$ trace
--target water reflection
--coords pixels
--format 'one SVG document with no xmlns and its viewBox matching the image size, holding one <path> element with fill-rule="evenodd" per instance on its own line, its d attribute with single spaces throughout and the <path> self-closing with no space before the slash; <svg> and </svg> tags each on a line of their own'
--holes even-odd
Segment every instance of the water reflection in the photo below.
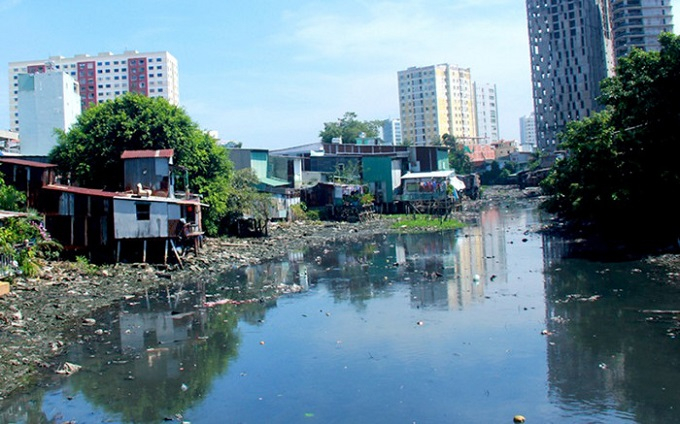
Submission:
<svg viewBox="0 0 680 424">
<path fill-rule="evenodd" d="M 680 391 L 678 343 L 667 330 L 676 325 L 678 321 L 662 319 L 669 316 L 655 312 L 677 310 L 680 291 L 677 286 L 668 283 L 666 277 L 641 262 L 605 263 L 576 259 L 562 260 L 570 254 L 570 245 L 559 239 L 545 235 L 543 244 L 550 247 L 545 256 L 545 281 L 547 304 L 547 323 L 550 333 L 548 345 L 548 361 L 550 393 L 554 400 L 573 416 L 594 417 L 613 409 L 618 419 L 649 423 L 680 422 L 680 412 L 677 395 Z"/>
<path fill-rule="evenodd" d="M 325 406 L 330 414 L 347 413 L 374 422 L 388 414 L 381 405 L 396 405 L 391 414 L 437 418 L 429 422 L 464 421 L 501 422 L 519 411 L 507 411 L 508 399 L 534 422 L 680 422 L 675 403 L 680 389 L 680 358 L 670 329 L 678 324 L 674 316 L 650 310 L 678 310 L 678 290 L 641 263 L 602 263 L 569 258 L 569 245 L 557 238 L 532 232 L 543 220 L 538 210 L 496 207 L 482 212 L 475 227 L 435 234 L 380 235 L 367 240 L 289 253 L 285 260 L 246 267 L 199 282 L 137 297 L 96 315 L 97 325 L 83 328 L 79 343 L 72 347 L 66 360 L 84 366 L 80 372 L 26 396 L 2 403 L 1 422 L 154 422 L 183 419 L 185 412 L 214 420 L 226 410 L 239 410 L 238 421 L 261 422 L 265 410 L 262 391 L 273 390 L 291 395 L 275 405 L 280 419 L 297 417 L 286 422 L 310 421 L 299 411 L 315 399 L 320 416 Z M 308 311 L 322 309 L 331 305 L 344 311 L 336 321 L 314 319 Z M 265 334 L 278 350 L 257 349 L 242 342 Z M 360 413 L 351 409 L 351 401 L 366 390 L 376 404 L 363 403 Z M 282 285 L 302 295 L 281 299 L 273 295 Z M 431 318 L 419 333 L 410 332 L 422 313 Z M 319 393 L 319 380 L 332 387 L 333 399 Z M 258 378 L 243 371 L 262 368 Z M 455 393 L 438 402 L 432 397 Z M 408 397 L 401 388 L 408 382 Z"/>
</svg>

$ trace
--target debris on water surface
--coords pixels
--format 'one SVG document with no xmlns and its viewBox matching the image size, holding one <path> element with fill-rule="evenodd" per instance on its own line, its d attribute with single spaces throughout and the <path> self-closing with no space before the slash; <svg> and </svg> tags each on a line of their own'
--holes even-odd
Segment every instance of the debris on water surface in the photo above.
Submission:
<svg viewBox="0 0 680 424">
<path fill-rule="evenodd" d="M 82 366 L 75 364 L 67 362 L 66 362 L 56 370 L 57 375 L 58 374 L 65 375 L 69 375 L 74 374 L 74 373 L 79 371 L 82 367 Z"/>
</svg>

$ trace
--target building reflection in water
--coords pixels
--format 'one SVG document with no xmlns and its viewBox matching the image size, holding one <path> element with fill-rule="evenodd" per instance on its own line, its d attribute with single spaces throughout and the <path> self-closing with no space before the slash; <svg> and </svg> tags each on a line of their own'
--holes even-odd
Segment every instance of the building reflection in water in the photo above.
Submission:
<svg viewBox="0 0 680 424">
<path fill-rule="evenodd" d="M 398 237 L 395 243 L 396 258 L 399 264 L 405 264 L 421 275 L 420 279 L 411 278 L 412 290 L 412 306 L 445 309 L 462 309 L 471 303 L 484 301 L 486 284 L 501 284 L 507 281 L 507 239 L 504 229 L 509 218 L 496 208 L 481 212 L 478 225 L 470 226 L 458 231 L 438 234 L 402 235 Z M 513 219 L 520 219 L 512 225 L 521 226 L 526 224 L 527 217 L 513 215 Z"/>
</svg>

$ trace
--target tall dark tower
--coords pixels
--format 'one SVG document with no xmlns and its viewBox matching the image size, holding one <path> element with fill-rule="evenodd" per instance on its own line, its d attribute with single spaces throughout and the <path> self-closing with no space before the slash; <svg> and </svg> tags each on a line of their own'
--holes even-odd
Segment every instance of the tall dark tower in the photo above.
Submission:
<svg viewBox="0 0 680 424">
<path fill-rule="evenodd" d="M 609 1 L 605 0 L 526 0 L 532 74 L 533 98 L 536 123 L 536 133 L 538 149 L 548 151 L 555 150 L 557 143 L 557 134 L 563 130 L 568 122 L 585 118 L 593 112 L 601 110 L 602 106 L 596 100 L 600 93 L 599 83 L 606 77 L 613 75 L 614 65 L 613 43 L 610 24 Z"/>
</svg>

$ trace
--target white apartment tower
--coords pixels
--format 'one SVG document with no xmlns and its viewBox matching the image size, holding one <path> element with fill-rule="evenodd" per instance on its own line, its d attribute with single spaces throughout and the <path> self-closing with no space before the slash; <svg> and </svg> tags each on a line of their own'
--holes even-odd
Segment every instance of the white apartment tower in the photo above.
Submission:
<svg viewBox="0 0 680 424">
<path fill-rule="evenodd" d="M 435 144 L 441 141 L 441 137 L 445 134 L 453 135 L 459 141 L 465 144 L 475 144 L 477 139 L 477 132 L 474 89 L 469 68 L 465 69 L 445 64 L 423 67 L 414 67 L 398 72 L 398 78 L 402 137 L 405 143 L 417 145 Z"/>
<path fill-rule="evenodd" d="M 76 121 L 81 112 L 81 101 L 78 82 L 65 72 L 49 71 L 49 72 L 30 74 L 19 74 L 17 80 L 19 112 L 22 117 L 22 132 L 20 136 L 20 151 L 23 156 L 47 156 L 56 143 L 55 129 L 67 131 Z"/>
<path fill-rule="evenodd" d="M 524 152 L 534 152 L 537 146 L 535 124 L 535 117 L 534 112 L 530 114 L 519 119 L 520 131 L 520 150 Z"/>
<path fill-rule="evenodd" d="M 96 56 L 78 55 L 68 58 L 61 56 L 54 56 L 44 59 L 14 62 L 9 63 L 9 113 L 11 130 L 19 132 L 23 140 L 19 125 L 23 119 L 18 109 L 18 80 L 20 74 L 32 74 L 43 73 L 49 70 L 62 71 L 74 78 L 79 83 L 82 111 L 93 105 L 104 102 L 128 92 L 135 92 L 151 97 L 162 97 L 175 105 L 179 105 L 178 67 L 176 59 L 166 51 L 142 53 L 135 51 L 127 51 L 121 54 L 100 53 Z"/>
<path fill-rule="evenodd" d="M 602 106 L 596 100 L 600 93 L 600 83 L 604 78 L 614 75 L 614 56 L 609 11 L 609 0 L 526 0 L 532 76 L 533 99 L 538 147 L 542 150 L 554 150 L 558 144 L 557 135 L 565 128 L 567 123 L 588 117 L 593 112 L 601 110 Z"/>
<path fill-rule="evenodd" d="M 474 83 L 475 88 L 477 133 L 479 140 L 478 144 L 483 144 L 487 145 L 499 141 L 498 103 L 497 102 L 497 90 L 495 84 L 484 84 Z"/>
<path fill-rule="evenodd" d="M 615 53 L 617 58 L 628 54 L 632 48 L 639 48 L 645 51 L 658 51 L 660 47 L 657 37 L 663 32 L 673 32 L 671 0 L 611 0 L 611 11 Z"/>
</svg>

